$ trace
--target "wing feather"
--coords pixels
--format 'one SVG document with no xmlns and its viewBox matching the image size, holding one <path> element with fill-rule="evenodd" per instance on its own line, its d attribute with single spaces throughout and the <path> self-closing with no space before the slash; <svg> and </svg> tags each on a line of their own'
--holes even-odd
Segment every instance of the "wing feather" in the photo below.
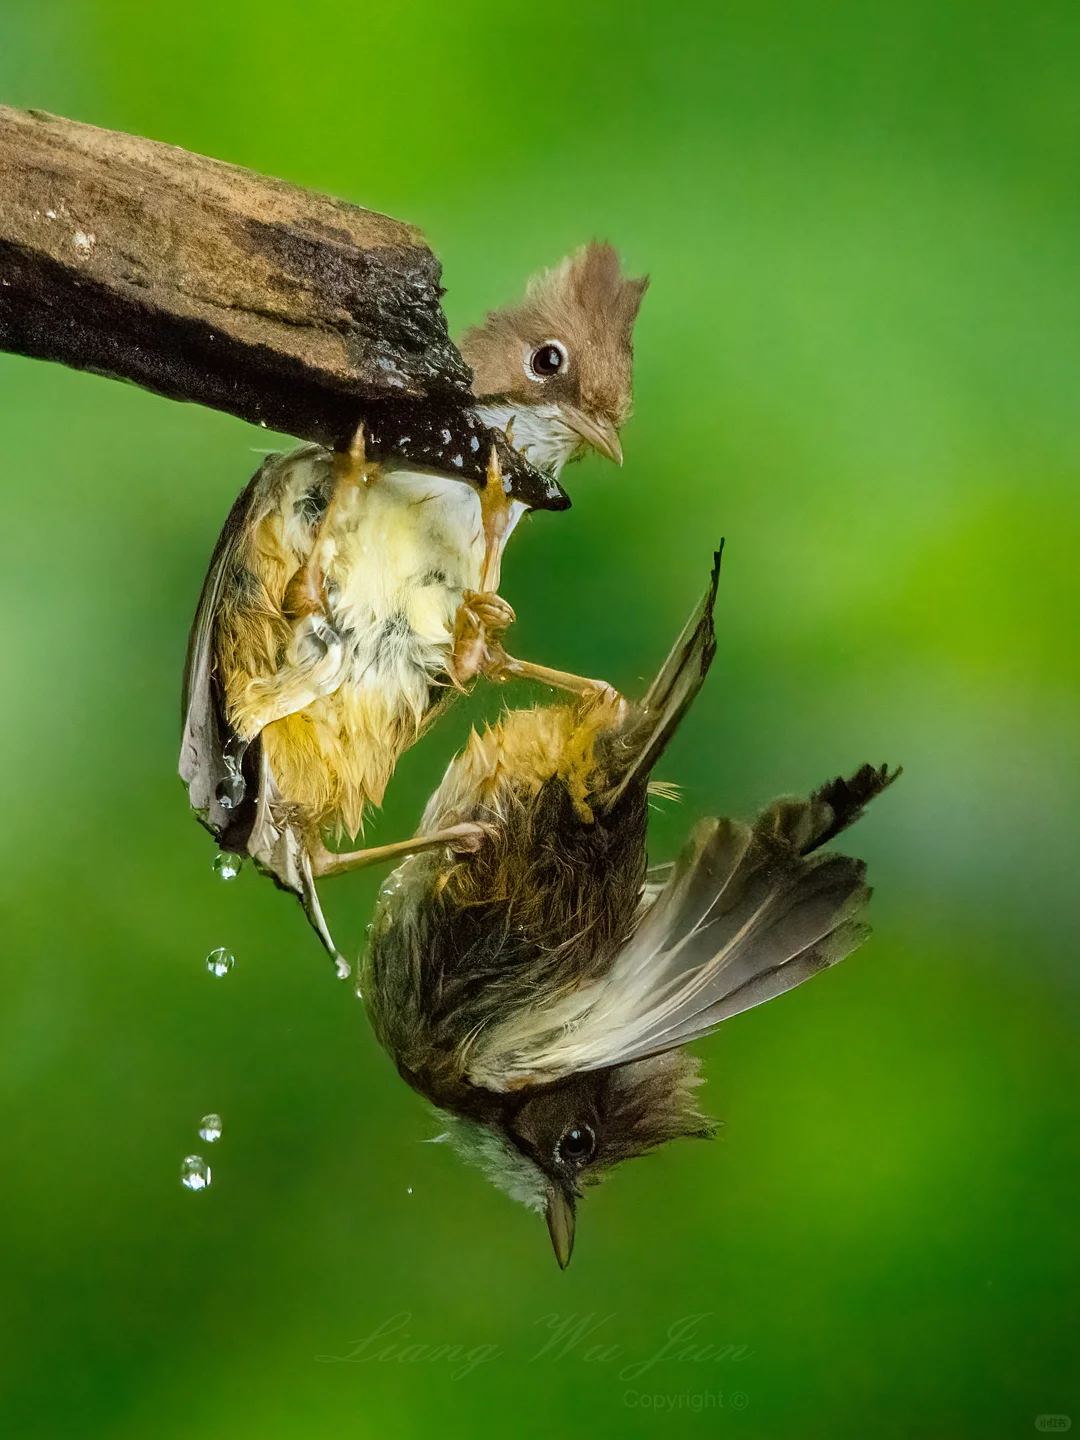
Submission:
<svg viewBox="0 0 1080 1440">
<path fill-rule="evenodd" d="M 709 586 L 687 623 L 642 702 L 636 708 L 637 722 L 624 738 L 625 763 L 613 788 L 600 799 L 601 806 L 612 808 L 634 780 L 651 772 L 702 686 L 716 652 L 716 641 L 713 615 L 718 588 L 723 548 L 723 540 L 715 553 Z"/>
<path fill-rule="evenodd" d="M 575 1073 L 640 1060 L 700 1038 L 729 1017 L 786 992 L 852 952 L 869 932 L 860 917 L 870 897 L 862 861 L 816 849 L 823 835 L 831 835 L 862 813 L 862 807 L 894 778 L 884 767 L 859 788 L 859 803 L 829 809 L 827 786 L 803 802 L 785 801 L 770 806 L 752 826 L 728 820 L 709 819 L 697 825 L 670 878 L 603 978 L 546 1008 L 523 1011 L 478 1037 L 468 1069 L 473 1082 L 499 1091 L 554 1081 Z"/>
<path fill-rule="evenodd" d="M 247 532 L 258 497 L 265 466 L 259 470 L 231 508 L 213 553 L 189 637 L 182 698 L 182 737 L 178 772 L 188 787 L 190 805 L 224 848 L 243 851 L 255 815 L 259 766 L 258 743 L 246 748 L 228 724 L 216 665 L 215 638 L 217 619 L 238 551 Z M 232 783 L 238 776 L 245 781 L 243 797 Z M 230 787 L 239 803 L 228 803 Z"/>
<path fill-rule="evenodd" d="M 222 603 L 234 581 L 238 553 L 259 510 L 281 486 L 290 462 L 322 453 L 310 445 L 287 457 L 269 456 L 231 508 L 213 553 L 189 637 L 182 702 L 182 737 L 179 771 L 188 788 L 189 800 L 201 821 L 224 849 L 251 855 L 260 869 L 278 884 L 298 897 L 309 920 L 342 975 L 349 971 L 334 944 L 318 899 L 306 848 L 291 821 L 258 737 L 245 743 L 229 724 L 216 659 L 216 628 Z"/>
</svg>

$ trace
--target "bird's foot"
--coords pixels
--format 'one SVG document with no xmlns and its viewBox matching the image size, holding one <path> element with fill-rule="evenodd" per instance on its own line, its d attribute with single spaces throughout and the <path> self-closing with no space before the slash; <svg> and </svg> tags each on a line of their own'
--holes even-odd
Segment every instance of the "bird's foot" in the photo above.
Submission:
<svg viewBox="0 0 1080 1440">
<path fill-rule="evenodd" d="M 451 680 L 461 690 L 480 673 L 488 673 L 500 663 L 505 654 L 500 640 L 516 618 L 512 607 L 495 592 L 466 590 L 456 615 L 453 640 L 447 667 Z"/>
<path fill-rule="evenodd" d="M 465 590 L 463 594 L 463 605 L 473 613 L 486 633 L 487 637 L 493 641 L 500 641 L 516 619 L 514 610 L 505 599 L 496 593 Z"/>
</svg>

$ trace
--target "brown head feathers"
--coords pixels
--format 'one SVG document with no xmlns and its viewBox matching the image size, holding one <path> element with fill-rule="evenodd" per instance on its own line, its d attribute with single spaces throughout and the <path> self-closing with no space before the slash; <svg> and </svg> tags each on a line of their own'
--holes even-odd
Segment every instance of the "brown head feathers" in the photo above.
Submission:
<svg viewBox="0 0 1080 1440">
<path fill-rule="evenodd" d="M 618 253 L 608 244 L 594 241 L 528 282 L 525 299 L 518 305 L 491 312 L 483 323 L 468 330 L 459 345 L 474 374 L 473 392 L 482 400 L 501 399 L 524 405 L 558 404 L 571 406 L 621 426 L 630 415 L 632 395 L 632 331 L 648 278 L 623 278 Z"/>
</svg>

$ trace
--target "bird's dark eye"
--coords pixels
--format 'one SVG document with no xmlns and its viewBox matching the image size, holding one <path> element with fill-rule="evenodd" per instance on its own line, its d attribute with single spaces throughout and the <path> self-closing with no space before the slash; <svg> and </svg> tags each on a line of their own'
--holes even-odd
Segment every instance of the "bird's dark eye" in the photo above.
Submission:
<svg viewBox="0 0 1080 1440">
<path fill-rule="evenodd" d="M 532 351 L 527 368 L 534 379 L 546 379 L 558 374 L 565 366 L 567 358 L 566 351 L 559 342 L 549 341 Z"/>
<path fill-rule="evenodd" d="M 581 1165 L 587 1162 L 593 1155 L 596 1144 L 595 1134 L 587 1125 L 571 1127 L 561 1138 L 558 1148 L 559 1158 L 568 1164 Z"/>
</svg>

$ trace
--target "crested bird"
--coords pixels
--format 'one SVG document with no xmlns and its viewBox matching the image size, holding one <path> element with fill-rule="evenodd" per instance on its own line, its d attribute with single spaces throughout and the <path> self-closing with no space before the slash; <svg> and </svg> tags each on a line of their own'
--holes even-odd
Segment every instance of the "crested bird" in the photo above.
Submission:
<svg viewBox="0 0 1080 1440">
<path fill-rule="evenodd" d="M 449 698 L 482 672 L 497 680 L 528 677 L 574 691 L 604 690 L 603 684 L 511 657 L 501 643 L 514 612 L 498 594 L 502 549 L 528 505 L 508 495 L 494 450 L 481 490 L 454 474 L 397 460 L 370 461 L 361 428 L 348 450 L 335 454 L 313 444 L 267 459 L 234 506 L 215 549 L 192 627 L 185 676 L 180 771 L 194 809 L 223 849 L 252 856 L 258 868 L 296 895 L 342 976 L 349 972 L 328 931 L 315 880 L 431 846 L 470 850 L 482 841 L 481 829 L 468 822 L 395 844 L 340 853 L 326 844 L 359 835 L 367 808 L 379 805 L 398 758 L 436 718 Z M 619 430 L 632 408 L 632 328 L 648 280 L 624 278 L 612 246 L 593 243 L 531 281 L 522 303 L 492 313 L 462 339 L 462 353 L 473 368 L 478 413 L 554 482 L 565 463 L 592 447 L 621 464 Z"/>
<path fill-rule="evenodd" d="M 664 879 L 647 869 L 646 836 L 650 773 L 704 680 L 715 650 L 713 618 L 718 562 L 708 592 L 645 697 L 633 706 L 613 692 L 584 694 L 570 703 L 508 713 L 496 726 L 474 732 L 427 806 L 420 832 L 477 823 L 487 836 L 477 853 L 418 852 L 395 870 L 380 894 L 359 985 L 377 1037 L 407 1083 L 442 1111 L 447 1140 L 513 1197 L 544 1213 L 558 1264 L 565 1269 L 573 1247 L 577 1203 L 583 1191 L 618 1163 L 680 1136 L 708 1136 L 713 1127 L 698 1109 L 699 1062 L 683 1049 L 731 1016 L 783 993 L 849 954 L 868 933 L 861 915 L 870 896 L 861 861 L 823 850 L 899 772 L 865 765 L 849 780 L 836 779 L 803 800 L 777 799 L 750 824 L 718 818 L 701 821 Z"/>
</svg>

